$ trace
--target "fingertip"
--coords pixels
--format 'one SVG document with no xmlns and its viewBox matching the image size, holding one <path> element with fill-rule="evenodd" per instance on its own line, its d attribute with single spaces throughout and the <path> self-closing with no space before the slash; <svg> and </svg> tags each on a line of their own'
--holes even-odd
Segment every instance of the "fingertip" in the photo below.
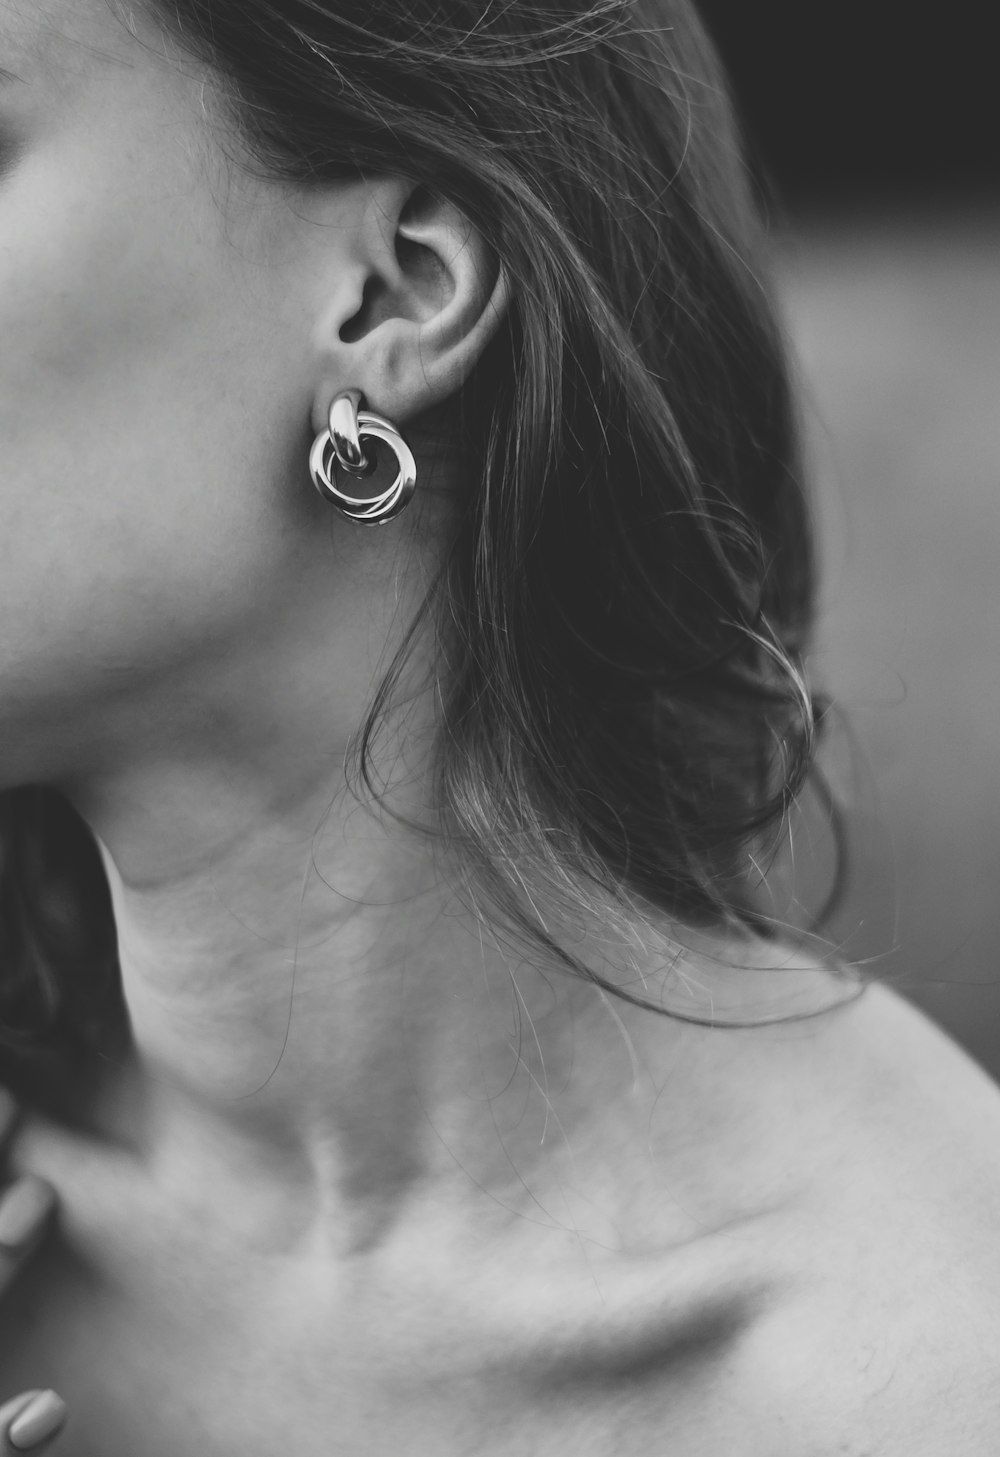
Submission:
<svg viewBox="0 0 1000 1457">
<path fill-rule="evenodd" d="M 6 1439 L 8 1450 L 12 1453 L 41 1451 L 64 1427 L 68 1413 L 67 1403 L 53 1390 L 46 1389 L 24 1393 L 25 1399 L 7 1420 Z"/>
<path fill-rule="evenodd" d="M 0 1404 L 0 1454 L 11 1454 L 18 1450 L 11 1445 L 9 1438 L 9 1429 L 14 1420 L 28 1407 L 33 1400 L 41 1394 L 41 1390 L 28 1390 Z"/>
</svg>

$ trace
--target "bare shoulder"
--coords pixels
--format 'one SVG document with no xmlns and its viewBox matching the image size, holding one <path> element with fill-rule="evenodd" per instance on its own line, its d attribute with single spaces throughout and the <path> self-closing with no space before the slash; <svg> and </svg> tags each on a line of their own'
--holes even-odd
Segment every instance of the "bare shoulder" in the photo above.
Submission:
<svg viewBox="0 0 1000 1457">
<path fill-rule="evenodd" d="M 923 1218 L 933 1227 L 936 1218 L 970 1238 L 976 1230 L 992 1251 L 1000 1190 L 1000 1088 L 972 1059 L 924 1015 L 891 990 L 873 984 L 858 1000 L 805 1028 L 796 1059 L 803 1065 L 800 1093 L 806 1118 L 824 1125 L 815 1129 L 821 1151 L 828 1143 L 830 1154 L 852 1171 L 853 1181 L 844 1179 L 824 1157 L 814 1171 L 826 1197 L 835 1183 L 842 1199 L 861 1215 L 867 1211 L 868 1196 L 883 1187 L 889 1209 L 907 1209 L 906 1224 L 917 1235 Z"/>
<path fill-rule="evenodd" d="M 799 1133 L 813 1143 L 801 1156 L 809 1171 L 796 1196 L 771 1216 L 771 1238 L 781 1249 L 788 1283 L 746 1332 L 737 1365 L 763 1430 L 770 1428 L 775 1451 L 786 1449 L 800 1457 L 838 1452 L 883 1457 L 993 1457 L 1000 1449 L 1000 1091 L 966 1055 L 902 998 L 874 986 L 799 1045 L 808 1066 L 796 1091 L 804 1103 Z"/>
<path fill-rule="evenodd" d="M 675 1198 L 703 1229 L 681 1244 L 676 1266 L 688 1273 L 704 1260 L 694 1303 L 721 1300 L 734 1317 L 716 1337 L 666 1350 L 659 1385 L 650 1389 L 650 1432 L 663 1428 L 672 1457 L 783 1457 L 995 1457 L 1000 1451 L 1000 1089 L 948 1037 L 892 990 L 870 985 L 859 998 L 825 1015 L 768 1027 L 660 1033 L 654 1021 L 633 1023 L 641 1064 L 663 1069 L 651 1144 L 674 1183 L 655 1182 L 658 1211 Z M 695 1173 L 684 1183 L 686 1139 Z M 679 1085 L 697 1088 L 697 1100 L 682 1101 Z"/>
</svg>

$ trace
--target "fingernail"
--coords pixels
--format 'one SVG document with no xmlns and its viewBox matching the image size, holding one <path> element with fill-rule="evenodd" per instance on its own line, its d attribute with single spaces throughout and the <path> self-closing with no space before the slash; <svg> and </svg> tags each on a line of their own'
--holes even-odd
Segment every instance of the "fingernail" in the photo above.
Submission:
<svg viewBox="0 0 1000 1457">
<path fill-rule="evenodd" d="M 8 1439 L 13 1448 L 28 1450 L 51 1437 L 64 1425 L 68 1412 L 68 1406 L 54 1390 L 46 1390 L 37 1394 L 17 1417 L 8 1430 Z"/>
<path fill-rule="evenodd" d="M 26 1176 L 5 1191 L 0 1198 L 0 1246 L 12 1250 L 20 1248 L 37 1232 L 51 1212 L 54 1202 L 54 1195 L 51 1186 L 33 1176 Z"/>
</svg>

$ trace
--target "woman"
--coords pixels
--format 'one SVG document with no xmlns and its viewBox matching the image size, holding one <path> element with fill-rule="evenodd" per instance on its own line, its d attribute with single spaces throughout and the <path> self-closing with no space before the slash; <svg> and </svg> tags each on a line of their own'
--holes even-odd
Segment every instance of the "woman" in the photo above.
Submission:
<svg viewBox="0 0 1000 1457">
<path fill-rule="evenodd" d="M 68 1402 L 73 1457 L 144 1453 L 706 1454 L 996 1452 L 999 1269 L 989 1215 L 1000 1188 L 998 1099 L 987 1081 L 914 1013 L 771 934 L 756 871 L 810 762 L 814 712 L 802 676 L 812 577 L 785 370 L 758 270 L 755 227 L 717 74 L 686 0 L 527 3 L 320 0 L 6 0 L 0 7 L 0 465 L 4 514 L 0 660 L 8 1084 L 27 1103 L 8 1177 L 51 1181 L 62 1201 L 60 1230 L 5 1299 L 0 1366 L 5 1394 L 54 1387 Z M 114 917 L 89 837 L 99 841 Z"/>
</svg>

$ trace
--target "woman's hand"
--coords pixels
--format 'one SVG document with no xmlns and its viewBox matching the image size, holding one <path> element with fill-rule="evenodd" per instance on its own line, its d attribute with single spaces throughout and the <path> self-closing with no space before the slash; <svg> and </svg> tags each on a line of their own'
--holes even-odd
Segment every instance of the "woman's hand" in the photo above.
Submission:
<svg viewBox="0 0 1000 1457">
<path fill-rule="evenodd" d="M 27 1176 L 9 1185 L 0 1184 L 0 1298 L 42 1241 L 56 1203 L 54 1189 L 43 1180 Z M 0 1457 L 23 1452 L 41 1453 L 50 1446 L 64 1425 L 67 1409 L 56 1393 L 46 1390 L 24 1392 L 0 1405 Z M 4 1091 L 0 1089 L 0 1152 L 4 1148 L 16 1120 L 16 1106 Z"/>
</svg>

